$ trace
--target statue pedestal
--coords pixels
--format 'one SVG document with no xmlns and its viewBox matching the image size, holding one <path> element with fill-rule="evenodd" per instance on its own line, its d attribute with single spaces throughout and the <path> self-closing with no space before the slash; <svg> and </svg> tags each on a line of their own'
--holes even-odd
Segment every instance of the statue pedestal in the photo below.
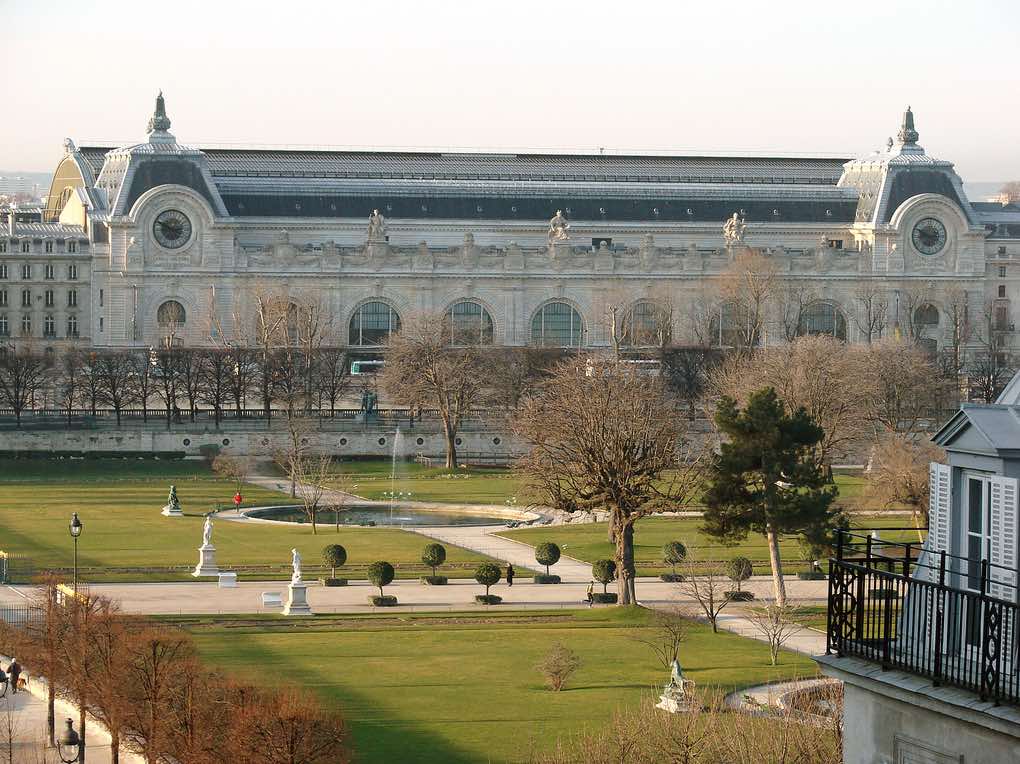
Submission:
<svg viewBox="0 0 1020 764">
<path fill-rule="evenodd" d="M 684 713 L 693 710 L 696 702 L 691 691 L 694 686 L 693 681 L 684 680 L 682 688 L 671 685 L 666 686 L 655 707 L 671 713 Z"/>
<path fill-rule="evenodd" d="M 161 514 L 168 517 L 183 517 L 184 515 L 179 504 L 175 505 L 168 504 L 162 509 Z"/>
<path fill-rule="evenodd" d="M 307 601 L 306 594 L 307 586 L 303 583 L 292 583 L 288 587 L 288 599 L 282 611 L 283 615 L 288 616 L 308 616 L 312 615 L 312 611 Z"/>
<path fill-rule="evenodd" d="M 215 560 L 215 547 L 210 544 L 203 544 L 199 549 L 199 561 L 192 573 L 193 577 L 202 577 L 206 576 L 215 577 L 219 575 L 220 571 Z"/>
</svg>

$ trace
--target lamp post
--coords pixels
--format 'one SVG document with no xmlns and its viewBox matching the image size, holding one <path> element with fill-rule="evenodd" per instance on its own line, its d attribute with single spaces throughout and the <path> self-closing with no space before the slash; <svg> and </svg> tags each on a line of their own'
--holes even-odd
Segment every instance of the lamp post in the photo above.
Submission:
<svg viewBox="0 0 1020 764">
<path fill-rule="evenodd" d="M 57 742 L 57 750 L 60 760 L 65 764 L 71 764 L 84 761 L 85 740 L 73 727 L 73 720 L 70 718 L 66 718 L 66 727 L 60 736 Z"/>
<path fill-rule="evenodd" d="M 83 529 L 83 525 L 79 519 L 77 512 L 74 512 L 69 527 L 69 531 L 72 538 L 74 551 L 73 556 L 73 588 L 75 596 L 77 596 L 78 586 L 78 539 L 81 534 Z"/>
</svg>

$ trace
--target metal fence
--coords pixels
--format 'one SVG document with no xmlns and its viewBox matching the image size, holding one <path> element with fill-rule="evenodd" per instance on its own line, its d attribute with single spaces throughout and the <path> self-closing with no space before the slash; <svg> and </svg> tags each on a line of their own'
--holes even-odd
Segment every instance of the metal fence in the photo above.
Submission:
<svg viewBox="0 0 1020 764">
<path fill-rule="evenodd" d="M 42 617 L 41 610 L 34 606 L 26 604 L 0 604 L 0 623 L 4 623 L 12 626 L 24 626 L 30 623 L 38 621 Z"/>
<path fill-rule="evenodd" d="M 830 560 L 828 601 L 827 652 L 880 663 L 883 669 L 896 669 L 930 678 L 935 685 L 946 684 L 975 692 L 984 700 L 1020 704 L 1020 611 L 1017 604 L 1017 588 L 987 560 L 975 560 L 942 552 L 933 556 L 913 544 L 878 542 L 862 534 L 841 530 L 835 558 Z M 990 587 L 1000 596 L 989 595 Z"/>
</svg>

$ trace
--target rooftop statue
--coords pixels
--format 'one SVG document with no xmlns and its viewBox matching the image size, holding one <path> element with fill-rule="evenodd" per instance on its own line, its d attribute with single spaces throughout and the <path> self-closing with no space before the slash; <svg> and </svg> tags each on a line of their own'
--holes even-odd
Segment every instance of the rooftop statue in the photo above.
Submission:
<svg viewBox="0 0 1020 764">
<path fill-rule="evenodd" d="M 723 227 L 723 234 L 724 240 L 727 246 L 740 245 L 743 241 L 747 226 L 745 221 L 735 212 L 726 222 Z"/>
<path fill-rule="evenodd" d="M 368 230 L 368 241 L 386 241 L 386 225 L 384 216 L 380 213 L 378 209 L 374 209 L 369 219 Z"/>
<path fill-rule="evenodd" d="M 549 226 L 548 238 L 550 242 L 557 242 L 566 241 L 570 238 L 568 233 L 569 225 L 561 210 L 557 210 L 555 215 L 550 221 Z"/>
</svg>

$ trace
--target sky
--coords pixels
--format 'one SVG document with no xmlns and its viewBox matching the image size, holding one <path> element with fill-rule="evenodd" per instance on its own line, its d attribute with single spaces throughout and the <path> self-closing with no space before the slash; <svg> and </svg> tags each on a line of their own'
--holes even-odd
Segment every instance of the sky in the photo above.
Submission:
<svg viewBox="0 0 1020 764">
<path fill-rule="evenodd" d="M 0 123 L 0 169 L 51 172 L 62 155 L 63 138 L 134 143 L 143 140 L 157 90 L 163 90 L 177 140 L 189 145 L 217 144 L 637 151 L 819 153 L 852 156 L 879 149 L 897 131 L 904 107 L 913 106 L 922 144 L 930 154 L 953 161 L 967 182 L 1020 179 L 1018 32 L 1020 5 L 1016 0 L 803 2 L 796 0 L 705 2 L 667 1 L 451 2 L 389 0 L 385 2 L 221 0 L 126 1 L 0 0 L 0 101 L 7 107 Z"/>
</svg>

